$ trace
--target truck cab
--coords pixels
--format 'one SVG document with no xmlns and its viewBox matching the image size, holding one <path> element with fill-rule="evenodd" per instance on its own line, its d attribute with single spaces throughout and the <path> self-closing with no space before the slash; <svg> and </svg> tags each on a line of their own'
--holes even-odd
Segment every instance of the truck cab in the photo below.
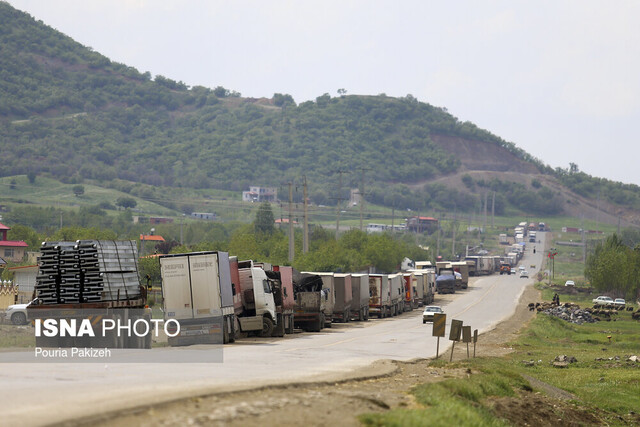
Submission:
<svg viewBox="0 0 640 427">
<path fill-rule="evenodd" d="M 242 311 L 238 314 L 237 319 L 242 332 L 258 331 L 261 336 L 271 336 L 274 328 L 277 323 L 277 319 L 272 280 L 268 278 L 264 270 L 258 267 L 254 267 L 252 261 L 240 261 L 238 264 L 239 285 L 237 290 L 234 288 L 235 293 L 241 293 L 240 298 L 242 302 Z"/>
</svg>

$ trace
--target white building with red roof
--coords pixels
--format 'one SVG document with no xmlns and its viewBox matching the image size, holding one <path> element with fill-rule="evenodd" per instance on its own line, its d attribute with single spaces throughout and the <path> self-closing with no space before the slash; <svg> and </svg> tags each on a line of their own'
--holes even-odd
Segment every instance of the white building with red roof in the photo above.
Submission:
<svg viewBox="0 0 640 427">
<path fill-rule="evenodd" d="M 0 224 L 0 256 L 4 261 L 19 262 L 23 260 L 28 246 L 27 242 L 21 241 L 11 241 L 7 240 L 7 233 L 11 228 L 1 223 Z"/>
</svg>

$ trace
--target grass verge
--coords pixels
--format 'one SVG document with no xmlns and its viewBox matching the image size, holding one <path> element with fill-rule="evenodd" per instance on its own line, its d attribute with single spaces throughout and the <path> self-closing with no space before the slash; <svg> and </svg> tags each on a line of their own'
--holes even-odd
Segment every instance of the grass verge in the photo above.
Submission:
<svg viewBox="0 0 640 427">
<path fill-rule="evenodd" d="M 441 360 L 432 362 L 431 366 L 466 368 L 469 375 L 464 379 L 448 379 L 435 384 L 425 384 L 414 387 L 411 392 L 415 406 L 408 409 L 396 409 L 380 414 L 365 414 L 358 419 L 366 425 L 432 425 L 436 426 L 465 425 L 490 426 L 535 424 L 586 425 L 640 425 L 640 414 L 636 413 L 640 407 L 640 362 L 627 361 L 630 355 L 640 355 L 640 323 L 631 319 L 631 312 L 620 312 L 614 321 L 577 325 L 540 313 L 510 346 L 516 350 L 503 358 L 478 358 L 452 363 Z M 553 362 L 557 355 L 573 356 L 578 360 L 564 368 L 554 367 Z"/>
</svg>

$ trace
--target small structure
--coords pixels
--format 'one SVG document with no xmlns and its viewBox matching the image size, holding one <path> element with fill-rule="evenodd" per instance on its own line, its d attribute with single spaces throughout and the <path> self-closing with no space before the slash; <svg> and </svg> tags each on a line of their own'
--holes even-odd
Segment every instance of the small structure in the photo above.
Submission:
<svg viewBox="0 0 640 427">
<path fill-rule="evenodd" d="M 38 265 L 30 265 L 24 266 L 10 267 L 8 270 L 14 273 L 13 283 L 17 288 L 17 303 L 27 303 L 31 301 L 33 296 L 38 272 Z"/>
<path fill-rule="evenodd" d="M 146 248 L 147 242 L 150 242 L 152 249 L 156 244 L 161 243 L 166 241 L 162 236 L 150 234 L 151 235 L 145 235 L 141 234 L 140 237 L 140 251 L 139 249 L 140 256 L 146 255 Z"/>
<path fill-rule="evenodd" d="M 351 189 L 350 192 L 350 198 L 349 205 L 352 206 L 356 206 L 360 204 L 361 200 L 361 195 L 359 189 L 355 188 L 357 189 Z"/>
<path fill-rule="evenodd" d="M 18 262 L 22 261 L 24 258 L 26 250 L 28 246 L 27 242 L 21 241 L 11 241 L 7 240 L 7 233 L 11 228 L 1 223 L 0 224 L 0 257 L 4 259 L 5 261 Z"/>
<path fill-rule="evenodd" d="M 192 212 L 190 216 L 193 218 L 207 220 L 216 220 L 217 216 L 217 214 L 216 213 L 196 212 Z"/>
<path fill-rule="evenodd" d="M 406 225 L 408 230 L 412 232 L 422 233 L 426 232 L 430 233 L 435 231 L 438 226 L 438 220 L 434 218 L 430 217 L 419 216 L 415 216 L 407 219 Z"/>
<path fill-rule="evenodd" d="M 246 202 L 275 202 L 278 200 L 277 195 L 277 187 L 268 187 L 250 186 L 249 191 L 243 191 L 242 196 L 242 200 Z"/>
</svg>

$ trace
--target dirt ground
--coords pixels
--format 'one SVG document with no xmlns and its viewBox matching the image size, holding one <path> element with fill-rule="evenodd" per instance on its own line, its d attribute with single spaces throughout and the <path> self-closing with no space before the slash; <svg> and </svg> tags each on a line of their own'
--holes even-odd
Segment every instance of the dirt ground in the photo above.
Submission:
<svg viewBox="0 0 640 427">
<path fill-rule="evenodd" d="M 430 360 L 421 359 L 409 362 L 393 362 L 397 368 L 393 373 L 384 377 L 354 380 L 350 379 L 329 384 L 302 384 L 273 387 L 256 391 L 238 392 L 191 398 L 176 402 L 138 409 L 127 413 L 113 414 L 88 421 L 92 425 L 117 426 L 154 426 L 213 425 L 236 426 L 256 425 L 269 426 L 326 425 L 359 426 L 357 416 L 364 413 L 381 412 L 396 408 L 415 408 L 419 407 L 408 392 L 415 385 L 434 382 L 449 378 L 463 378 L 473 374 L 463 369 L 434 368 L 429 366 Z M 596 425 L 602 423 L 590 413 L 580 409 L 566 400 L 571 397 L 544 384 L 533 384 L 537 388 L 543 388 L 546 394 L 527 392 L 517 398 L 498 398 L 491 403 L 494 411 L 517 425 L 543 426 L 555 424 L 570 425 Z M 502 356 L 512 351 L 507 344 L 517 336 L 518 332 L 535 314 L 527 309 L 527 303 L 539 300 L 539 292 L 531 286 L 526 288 L 515 314 L 491 331 L 479 336 L 476 352 L 477 357 Z M 452 359 L 459 360 L 467 357 L 466 345 L 458 343 Z M 450 357 L 449 350 L 443 357 Z"/>
</svg>

